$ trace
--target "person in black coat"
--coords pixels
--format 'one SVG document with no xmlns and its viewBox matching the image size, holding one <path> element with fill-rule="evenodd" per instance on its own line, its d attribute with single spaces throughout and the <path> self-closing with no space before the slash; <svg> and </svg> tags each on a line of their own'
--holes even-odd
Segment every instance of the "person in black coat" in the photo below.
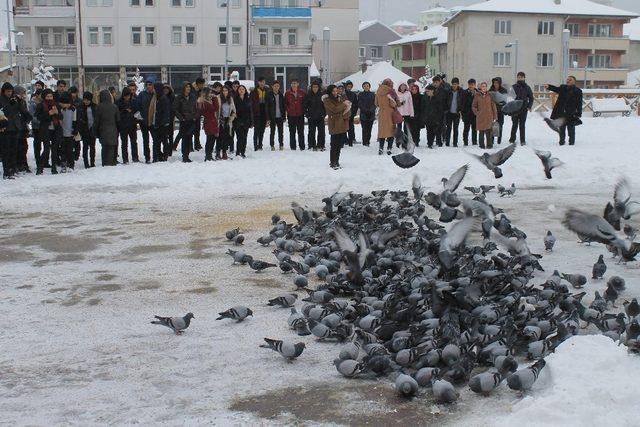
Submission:
<svg viewBox="0 0 640 427">
<path fill-rule="evenodd" d="M 247 88 L 243 85 L 239 85 L 237 93 L 234 98 L 234 102 L 236 111 L 236 117 L 234 121 L 234 127 L 237 138 L 236 155 L 245 158 L 246 154 L 247 137 L 249 129 L 253 126 L 253 115 L 251 102 Z"/>
<path fill-rule="evenodd" d="M 354 119 L 357 114 L 358 108 L 358 95 L 352 91 L 353 87 L 353 83 L 351 81 L 347 81 L 344 85 L 346 99 L 351 102 L 351 109 L 349 123 L 348 140 L 347 144 L 351 147 L 356 140 L 355 135 Z"/>
<path fill-rule="evenodd" d="M 477 92 L 475 79 L 468 79 L 468 87 L 462 92 L 461 113 L 461 117 L 464 123 L 463 134 L 463 140 L 464 146 L 468 146 L 469 138 L 469 131 L 471 131 L 472 139 L 472 145 L 477 145 L 477 139 L 478 137 L 476 125 L 476 118 L 472 108 L 473 100 Z"/>
<path fill-rule="evenodd" d="M 360 111 L 360 122 L 362 129 L 363 146 L 369 146 L 371 137 L 372 127 L 376 117 L 375 94 L 371 90 L 371 86 L 369 82 L 364 82 L 362 85 L 363 90 L 358 97 L 358 107 Z"/>
<path fill-rule="evenodd" d="M 93 94 L 87 91 L 83 93 L 82 102 L 77 110 L 77 125 L 80 136 L 82 140 L 82 155 L 85 169 L 92 167 L 95 167 L 96 147 L 96 137 L 93 126 L 96 115 L 96 105 L 93 101 Z M 129 89 L 125 88 L 123 90 L 123 94 Z"/>
<path fill-rule="evenodd" d="M 498 115 L 498 121 L 500 125 L 500 134 L 492 136 L 497 138 L 497 144 L 501 144 L 503 130 L 504 124 L 504 119 L 505 115 L 502 111 L 502 107 L 503 105 L 496 103 L 496 107 Z M 492 79 L 491 87 L 489 88 L 489 92 L 497 92 L 501 94 L 506 94 L 508 93 L 507 89 L 502 86 L 502 77 L 496 77 Z"/>
<path fill-rule="evenodd" d="M 424 124 L 427 131 L 427 144 L 429 149 L 433 148 L 434 138 L 438 147 L 442 147 L 442 133 L 441 129 L 445 110 L 442 100 L 436 94 L 436 87 L 433 85 L 429 85 L 426 89 L 425 93 L 422 99 L 421 108 L 422 121 Z"/>
<path fill-rule="evenodd" d="M 119 131 L 121 143 L 121 151 L 124 165 L 129 162 L 129 140 L 131 144 L 131 156 L 134 163 L 139 162 L 137 142 L 137 124 L 134 115 L 136 111 L 133 101 L 133 95 L 129 88 L 125 86 L 117 103 L 120 114 Z"/>
<path fill-rule="evenodd" d="M 267 124 L 270 128 L 270 142 L 271 150 L 275 152 L 275 132 L 277 127 L 279 147 L 281 151 L 284 149 L 283 140 L 284 133 L 283 128 L 284 122 L 286 118 L 286 111 L 284 101 L 284 96 L 280 88 L 282 87 L 278 81 L 274 81 L 271 88 L 271 91 L 267 92 L 266 97 Z"/>
<path fill-rule="evenodd" d="M 170 150 L 168 139 L 168 134 L 170 129 L 171 111 L 171 104 L 164 92 L 162 83 L 154 83 L 154 92 L 150 101 L 148 117 L 151 134 L 153 141 L 153 162 L 166 161 Z"/>
<path fill-rule="evenodd" d="M 173 140 L 175 128 L 175 113 L 172 107 L 175 99 L 175 95 L 172 87 L 166 83 L 162 85 L 165 96 L 169 102 L 170 110 L 170 115 L 169 126 L 165 135 L 166 141 L 163 141 L 163 147 L 166 147 L 164 153 L 165 158 L 172 156 L 174 150 L 173 146 Z"/>
<path fill-rule="evenodd" d="M 450 146 L 451 138 L 453 133 L 453 146 L 457 148 L 458 144 L 459 127 L 462 105 L 463 91 L 460 87 L 458 77 L 453 77 L 451 85 L 451 89 L 448 93 L 447 108 L 445 116 L 446 118 L 446 127 L 445 142 L 446 146 Z"/>
<path fill-rule="evenodd" d="M 18 139 L 19 135 L 27 124 L 25 118 L 30 117 L 25 103 L 20 101 L 14 94 L 14 87 L 9 82 L 5 82 L 2 86 L 0 93 L 0 104 L 3 114 L 0 118 L 0 150 L 2 150 L 3 179 L 14 179 L 17 169 L 17 161 Z"/>
<path fill-rule="evenodd" d="M 515 144 L 517 131 L 520 130 L 520 141 L 521 145 L 526 145 L 525 128 L 528 113 L 532 108 L 534 100 L 533 93 L 530 87 L 526 82 L 526 76 L 524 72 L 518 72 L 517 77 L 517 83 L 512 86 L 516 95 L 516 100 L 522 100 L 523 102 L 522 110 L 512 116 L 512 124 L 510 142 Z"/>
<path fill-rule="evenodd" d="M 411 135 L 414 143 L 418 148 L 420 141 L 420 132 L 423 126 L 421 116 L 422 118 L 422 95 L 419 87 L 415 82 L 409 84 L 410 91 L 412 98 L 414 113 L 413 117 L 409 117 L 408 122 L 410 127 Z"/>
<path fill-rule="evenodd" d="M 307 118 L 308 122 L 308 147 L 314 151 L 324 151 L 325 147 L 325 118 L 326 114 L 324 104 L 322 100 L 321 84 L 318 80 L 314 80 L 311 85 L 303 100 L 303 106 L 304 114 Z"/>
<path fill-rule="evenodd" d="M 567 76 L 566 84 L 559 87 L 551 85 L 545 85 L 545 89 L 559 94 L 553 109 L 551 116 L 552 120 L 563 118 L 565 123 L 560 126 L 560 139 L 559 144 L 564 146 L 567 130 L 569 135 L 569 145 L 575 145 L 575 126 L 582 123 L 580 119 L 582 115 L 582 90 L 576 86 L 576 78 L 573 76 Z"/>
</svg>

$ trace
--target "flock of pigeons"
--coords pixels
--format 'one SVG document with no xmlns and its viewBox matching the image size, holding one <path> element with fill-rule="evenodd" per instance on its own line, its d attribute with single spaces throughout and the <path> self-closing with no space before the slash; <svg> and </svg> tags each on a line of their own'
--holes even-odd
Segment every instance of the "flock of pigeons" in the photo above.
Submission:
<svg viewBox="0 0 640 427">
<path fill-rule="evenodd" d="M 325 204 L 320 213 L 292 203 L 296 224 L 290 224 L 273 215 L 271 232 L 257 240 L 263 246 L 274 245 L 275 263 L 257 260 L 240 249 L 244 239 L 238 228 L 225 234 L 240 250 L 228 250 L 234 264 L 246 265 L 257 272 L 277 267 L 285 274 L 292 274 L 295 291 L 270 299 L 267 305 L 289 309 L 288 326 L 298 336 L 313 335 L 319 340 L 343 344 L 334 363 L 339 374 L 349 378 L 391 377 L 399 394 L 409 398 L 428 386 L 437 402 L 451 403 L 459 399 L 457 388 L 466 383 L 474 393 L 489 394 L 504 381 L 512 390 L 525 391 L 532 387 L 545 365 L 545 357 L 562 342 L 589 326 L 640 353 L 640 306 L 636 298 L 624 302 L 624 312 L 610 312 L 625 290 L 625 281 L 616 275 L 608 279 L 605 291 L 588 305 L 582 301 L 587 277 L 581 274 L 561 274 L 556 270 L 545 280 L 535 279 L 535 271 L 544 271 L 538 260 L 543 256 L 530 252 L 526 234 L 512 223 L 504 211 L 488 202 L 495 186 L 462 187 L 469 195 L 458 192 L 469 168 L 467 164 L 442 181 L 442 191 L 428 192 L 415 176 L 410 191 L 373 191 L 370 196 L 339 191 L 321 201 Z M 640 250 L 632 226 L 623 224 L 640 210 L 640 204 L 632 200 L 629 182 L 622 178 L 616 187 L 613 202 L 608 204 L 603 217 L 572 208 L 566 214 L 562 223 L 585 243 L 602 243 L 622 262 L 633 260 Z M 261 347 L 272 349 L 291 361 L 302 355 L 306 344 L 297 340 L 265 338 Z M 478 159 L 497 176 L 503 175 L 499 168 L 513 153 L 515 144 L 493 154 L 486 153 Z M 182 317 L 158 317 L 152 323 L 168 326 L 178 334 L 189 327 L 193 314 Z M 219 314 L 218 320 L 231 319 L 241 322 L 254 313 L 249 307 L 237 306 Z M 548 153 L 538 152 L 548 178 L 560 162 Z M 601 280 L 608 270 L 601 255 L 592 270 L 592 279 Z M 544 239 L 545 249 L 552 252 L 556 239 L 549 230 Z M 497 187 L 500 196 L 514 196 L 517 187 Z M 314 290 L 309 287 L 309 276 L 321 282 Z"/>
</svg>

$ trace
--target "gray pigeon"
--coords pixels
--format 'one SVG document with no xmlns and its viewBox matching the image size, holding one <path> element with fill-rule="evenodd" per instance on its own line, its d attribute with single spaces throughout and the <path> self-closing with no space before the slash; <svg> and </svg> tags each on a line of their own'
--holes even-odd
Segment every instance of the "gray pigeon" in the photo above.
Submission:
<svg viewBox="0 0 640 427">
<path fill-rule="evenodd" d="M 301 342 L 295 343 L 287 342 L 280 340 L 264 338 L 265 344 L 260 345 L 261 348 L 268 348 L 273 350 L 279 353 L 284 357 L 290 362 L 295 359 L 301 355 L 305 348 L 305 344 Z"/>
<path fill-rule="evenodd" d="M 487 395 L 497 387 L 501 382 L 503 378 L 502 373 L 496 372 L 487 371 L 476 375 L 470 378 L 469 382 L 469 386 L 472 391 L 479 394 Z"/>
<path fill-rule="evenodd" d="M 293 294 L 286 294 L 275 298 L 270 300 L 267 305 L 272 306 L 276 306 L 276 305 L 280 306 L 284 308 L 288 308 L 293 306 L 299 295 L 291 293 Z"/>
<path fill-rule="evenodd" d="M 235 306 L 225 311 L 219 313 L 219 317 L 215 320 L 221 320 L 226 318 L 236 320 L 240 322 L 249 316 L 253 316 L 253 312 L 248 308 L 244 306 Z"/>
<path fill-rule="evenodd" d="M 602 279 L 607 269 L 607 267 L 604 261 L 603 255 L 599 255 L 599 257 L 597 261 L 593 266 L 592 271 L 592 279 Z"/>
<path fill-rule="evenodd" d="M 277 265 L 258 260 L 253 260 L 253 259 L 249 261 L 249 264 L 250 268 L 257 272 L 260 272 L 268 268 L 277 267 L 275 266 Z"/>
<path fill-rule="evenodd" d="M 495 186 L 491 185 L 481 185 L 480 188 L 484 194 L 485 194 L 496 188 Z"/>
<path fill-rule="evenodd" d="M 636 298 L 634 298 L 630 301 L 632 302 L 626 301 L 622 304 L 624 305 L 625 312 L 629 318 L 630 319 L 631 319 L 639 315 L 640 315 L 640 306 Z"/>
<path fill-rule="evenodd" d="M 363 371 L 364 366 L 356 360 L 348 359 L 344 360 L 340 359 L 335 359 L 334 363 L 339 373 L 348 378 L 352 378 L 356 376 Z"/>
<path fill-rule="evenodd" d="M 544 244 L 546 252 L 547 251 L 552 251 L 554 246 L 556 242 L 556 238 L 555 237 L 549 229 L 544 239 Z"/>
<path fill-rule="evenodd" d="M 510 197 L 516 194 L 516 188 L 515 183 L 512 183 L 510 187 L 505 189 L 502 190 L 504 191 L 500 191 L 500 197 L 504 197 L 508 196 Z"/>
<path fill-rule="evenodd" d="M 412 191 L 415 199 L 417 200 L 421 200 L 424 195 L 424 190 L 421 183 L 419 176 L 417 174 L 413 176 L 412 185 Z"/>
<path fill-rule="evenodd" d="M 297 275 L 294 279 L 294 284 L 298 290 L 299 289 L 306 288 L 308 285 L 308 280 L 305 276 L 301 275 Z"/>
<path fill-rule="evenodd" d="M 580 289 L 587 283 L 587 279 L 584 275 L 580 274 L 562 274 L 562 278 L 567 281 L 576 289 Z"/>
<path fill-rule="evenodd" d="M 624 279 L 618 276 L 613 276 L 608 280 L 607 285 L 614 288 L 617 292 L 621 292 L 625 290 L 626 284 Z"/>
<path fill-rule="evenodd" d="M 456 253 L 457 248 L 462 245 L 476 223 L 476 219 L 473 217 L 468 217 L 452 226 L 450 230 L 441 240 L 438 256 L 441 263 L 446 269 L 451 269 L 455 261 Z"/>
<path fill-rule="evenodd" d="M 244 265 L 252 260 L 252 257 L 248 255 L 241 251 L 234 251 L 230 249 L 228 249 L 227 254 L 231 256 L 233 259 L 233 264 L 240 264 Z"/>
<path fill-rule="evenodd" d="M 280 217 L 278 214 L 273 214 L 271 218 L 272 225 L 275 225 L 279 223 L 281 218 Z"/>
<path fill-rule="evenodd" d="M 235 245 L 242 245 L 245 239 L 244 235 L 240 234 L 238 234 L 238 235 L 234 237 L 233 241 Z"/>
<path fill-rule="evenodd" d="M 433 378 L 439 376 L 439 369 L 431 367 L 423 367 L 417 371 L 414 375 L 414 377 L 419 385 L 422 387 L 427 387 L 425 386 L 431 385 Z"/>
<path fill-rule="evenodd" d="M 614 192 L 614 208 L 617 214 L 622 218 L 626 220 L 629 220 L 631 216 L 635 215 L 640 212 L 640 202 L 631 200 L 632 195 L 631 192 L 631 187 L 626 177 L 622 177 L 616 184 Z"/>
<path fill-rule="evenodd" d="M 455 192 L 464 178 L 469 168 L 468 164 L 461 167 L 454 172 L 448 179 L 446 177 L 441 180 L 443 184 L 444 190 L 453 193 Z"/>
<path fill-rule="evenodd" d="M 433 381 L 432 388 L 433 394 L 435 399 L 437 403 L 451 403 L 455 402 L 459 398 L 459 394 L 451 383 L 443 379 L 440 379 Z"/>
<path fill-rule="evenodd" d="M 618 249 L 619 254 L 626 250 L 627 251 L 631 249 L 631 243 L 625 237 L 618 234 L 612 225 L 608 223 L 605 219 L 599 216 L 575 209 L 571 209 L 566 213 L 562 222 L 565 227 L 590 241 L 593 241 L 614 246 Z"/>
<path fill-rule="evenodd" d="M 226 238 L 231 241 L 237 236 L 239 235 L 240 231 L 239 227 L 234 229 L 230 230 L 225 233 Z"/>
<path fill-rule="evenodd" d="M 544 169 L 545 175 L 548 179 L 552 179 L 551 171 L 555 168 L 562 166 L 563 162 L 556 158 L 552 156 L 551 152 L 547 151 L 534 150 L 536 154 L 541 161 Z"/>
<path fill-rule="evenodd" d="M 418 384 L 416 380 L 410 376 L 402 373 L 396 378 L 395 387 L 396 391 L 400 396 L 405 397 L 410 397 L 414 396 L 418 389 Z"/>
<path fill-rule="evenodd" d="M 165 326 L 170 328 L 178 335 L 182 334 L 182 332 L 188 328 L 191 320 L 195 316 L 191 313 L 187 313 L 184 317 L 166 317 L 154 316 L 157 320 L 151 322 L 151 324 L 155 324 Z"/>
<path fill-rule="evenodd" d="M 257 242 L 263 246 L 269 246 L 272 241 L 273 243 L 273 236 L 269 235 L 266 236 L 258 237 Z"/>
<path fill-rule="evenodd" d="M 520 391 L 526 391 L 530 389 L 538 378 L 540 372 L 546 364 L 545 359 L 540 359 L 532 365 L 522 369 L 514 373 L 507 378 L 507 383 L 510 389 Z"/>
<path fill-rule="evenodd" d="M 503 177 L 503 172 L 499 166 L 504 164 L 513 154 L 515 152 L 516 146 L 515 144 L 510 144 L 505 148 L 492 154 L 484 153 L 480 156 L 479 155 L 471 154 L 473 156 L 478 160 L 488 169 L 493 172 L 496 179 Z"/>
</svg>

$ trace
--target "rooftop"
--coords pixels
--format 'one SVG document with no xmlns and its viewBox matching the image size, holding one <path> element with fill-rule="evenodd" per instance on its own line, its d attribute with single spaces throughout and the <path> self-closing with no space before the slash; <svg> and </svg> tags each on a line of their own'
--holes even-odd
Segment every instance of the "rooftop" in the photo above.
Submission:
<svg viewBox="0 0 640 427">
<path fill-rule="evenodd" d="M 393 42 L 389 43 L 389 45 L 400 45 L 408 43 L 424 41 L 434 39 L 436 40 L 432 44 L 442 44 L 447 42 L 447 38 L 448 30 L 444 26 L 438 25 L 417 33 L 410 35 L 404 37 L 400 39 Z"/>
<path fill-rule="evenodd" d="M 396 26 L 405 27 L 417 27 L 417 24 L 407 20 L 399 20 L 389 25 L 392 27 Z"/>
<path fill-rule="evenodd" d="M 434 13 L 448 13 L 452 10 L 447 8 L 441 7 L 436 7 L 420 12 L 421 14 Z"/>
<path fill-rule="evenodd" d="M 366 29 L 379 22 L 378 20 L 370 20 L 366 21 L 360 21 L 359 26 L 359 31 L 362 31 Z"/>
</svg>

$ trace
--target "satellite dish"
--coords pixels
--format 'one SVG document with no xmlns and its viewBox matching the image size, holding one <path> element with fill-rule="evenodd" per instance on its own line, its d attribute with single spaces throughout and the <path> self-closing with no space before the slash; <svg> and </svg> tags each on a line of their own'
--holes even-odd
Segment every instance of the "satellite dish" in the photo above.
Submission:
<svg viewBox="0 0 640 427">
<path fill-rule="evenodd" d="M 317 40 L 317 36 L 315 34 L 311 33 L 309 36 L 310 43 L 311 41 L 312 43 L 316 41 Z"/>
</svg>

